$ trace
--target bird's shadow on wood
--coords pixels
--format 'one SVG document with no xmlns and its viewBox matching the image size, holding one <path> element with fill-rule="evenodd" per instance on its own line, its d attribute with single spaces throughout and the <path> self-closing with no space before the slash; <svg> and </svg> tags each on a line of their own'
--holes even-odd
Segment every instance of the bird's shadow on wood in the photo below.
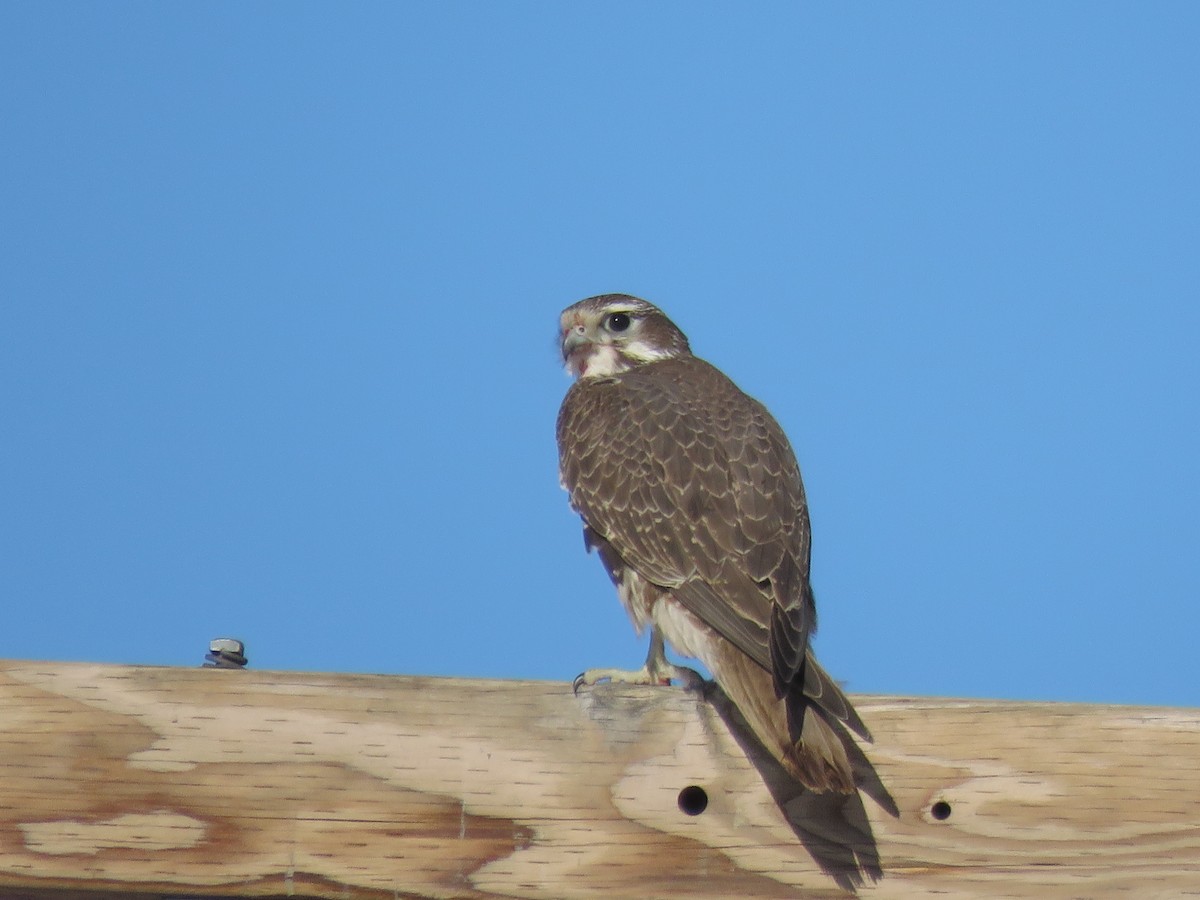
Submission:
<svg viewBox="0 0 1200 900">
<path fill-rule="evenodd" d="M 706 685 L 705 694 L 751 762 L 759 772 L 769 792 L 794 833 L 822 870 L 844 889 L 853 892 L 866 883 L 880 880 L 883 876 L 876 842 L 863 803 L 862 794 L 869 796 L 893 817 L 899 817 L 899 809 L 869 760 L 847 732 L 834 726 L 848 753 L 860 792 L 851 795 L 811 791 L 798 784 L 756 738 L 741 714 L 717 684 L 711 682 Z"/>
</svg>

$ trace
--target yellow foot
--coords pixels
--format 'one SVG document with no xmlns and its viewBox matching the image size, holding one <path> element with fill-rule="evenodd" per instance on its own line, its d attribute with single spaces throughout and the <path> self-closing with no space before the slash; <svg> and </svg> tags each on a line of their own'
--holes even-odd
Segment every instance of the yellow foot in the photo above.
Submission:
<svg viewBox="0 0 1200 900">
<path fill-rule="evenodd" d="M 591 686 L 602 682 L 647 685 L 670 685 L 673 681 L 688 690 L 700 690 L 705 684 L 703 677 L 693 669 L 664 662 L 653 667 L 645 666 L 638 670 L 627 670 L 603 668 L 585 670 L 574 679 L 573 689 L 576 694 L 583 685 Z"/>
</svg>

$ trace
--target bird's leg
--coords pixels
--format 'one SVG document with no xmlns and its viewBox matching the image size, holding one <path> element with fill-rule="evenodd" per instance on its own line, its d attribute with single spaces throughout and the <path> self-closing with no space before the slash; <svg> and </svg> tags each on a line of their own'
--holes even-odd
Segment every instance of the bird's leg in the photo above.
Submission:
<svg viewBox="0 0 1200 900">
<path fill-rule="evenodd" d="M 704 678 L 693 669 L 673 664 L 666 658 L 664 640 L 658 628 L 652 627 L 648 654 L 644 666 L 638 670 L 628 670 L 601 668 L 586 670 L 575 678 L 573 686 L 576 693 L 581 686 L 603 682 L 652 685 L 668 685 L 675 680 L 686 689 L 693 690 L 703 688 Z"/>
</svg>

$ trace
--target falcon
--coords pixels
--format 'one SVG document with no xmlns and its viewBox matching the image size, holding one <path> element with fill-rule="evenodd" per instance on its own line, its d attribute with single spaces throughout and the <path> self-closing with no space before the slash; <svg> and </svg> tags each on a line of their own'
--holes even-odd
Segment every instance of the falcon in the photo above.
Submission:
<svg viewBox="0 0 1200 900">
<path fill-rule="evenodd" d="M 810 527 L 800 470 L 785 434 L 764 406 L 743 392 L 717 368 L 692 354 L 685 334 L 655 305 L 628 295 L 606 293 L 568 306 L 559 319 L 564 365 L 575 378 L 556 419 L 561 479 L 573 509 L 583 518 L 585 547 L 596 550 L 638 632 L 651 628 L 646 666 L 636 672 L 592 668 L 577 678 L 576 687 L 605 680 L 700 686 L 700 675 L 666 660 L 664 640 L 684 655 L 702 661 L 763 745 L 793 778 L 812 790 L 854 793 L 855 781 L 847 750 L 846 727 L 870 741 L 870 733 L 844 694 L 817 662 L 808 643 L 816 628 L 814 596 L 809 584 Z"/>
</svg>

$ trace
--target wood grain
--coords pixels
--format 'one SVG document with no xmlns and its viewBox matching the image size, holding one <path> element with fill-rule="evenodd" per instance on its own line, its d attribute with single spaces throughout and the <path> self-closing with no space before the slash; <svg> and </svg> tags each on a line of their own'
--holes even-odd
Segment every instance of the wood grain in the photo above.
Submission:
<svg viewBox="0 0 1200 900">
<path fill-rule="evenodd" d="M 569 684 L 402 677 L 0 662 L 0 896 L 5 898 L 162 897 L 501 898 L 844 897 L 1014 897 L 1200 897 L 1200 712 L 1193 710 L 857 696 L 854 700 L 876 737 L 861 763 L 865 794 L 850 799 L 796 792 L 744 738 L 721 701 L 671 688 L 595 687 L 573 695 Z M 708 806 L 696 816 L 680 810 L 680 790 L 702 787 Z"/>
</svg>

